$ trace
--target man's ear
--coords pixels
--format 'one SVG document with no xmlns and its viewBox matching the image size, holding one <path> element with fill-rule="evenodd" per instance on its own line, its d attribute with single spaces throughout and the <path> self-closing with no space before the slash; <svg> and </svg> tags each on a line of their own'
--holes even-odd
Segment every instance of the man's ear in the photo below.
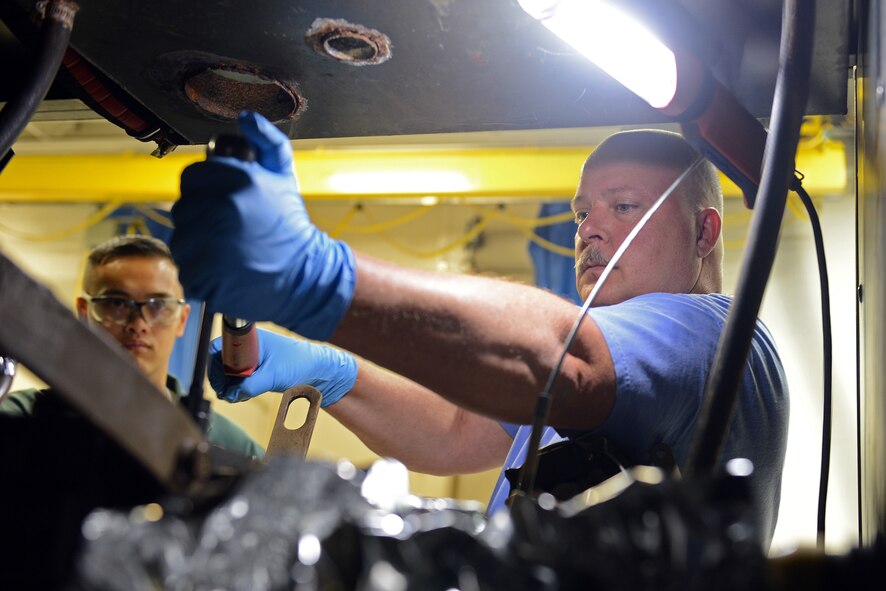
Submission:
<svg viewBox="0 0 886 591">
<path fill-rule="evenodd" d="M 700 210 L 696 215 L 696 235 L 697 253 L 700 258 L 705 258 L 714 248 L 719 240 L 722 227 L 722 219 L 719 212 L 714 207 L 710 207 Z"/>
<path fill-rule="evenodd" d="M 182 308 L 179 323 L 176 334 L 176 337 L 180 337 L 184 334 L 188 319 L 189 315 L 191 309 L 189 304 L 185 304 Z"/>
<path fill-rule="evenodd" d="M 81 297 L 77 297 L 75 304 L 77 316 L 79 319 L 84 321 L 87 320 L 87 309 L 88 303 L 85 298 Z"/>
</svg>

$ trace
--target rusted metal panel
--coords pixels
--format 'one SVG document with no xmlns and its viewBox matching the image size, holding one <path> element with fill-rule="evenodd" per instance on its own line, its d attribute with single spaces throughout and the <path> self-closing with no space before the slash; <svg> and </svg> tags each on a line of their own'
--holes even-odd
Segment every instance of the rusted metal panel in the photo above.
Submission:
<svg viewBox="0 0 886 591">
<path fill-rule="evenodd" d="M 231 124 L 230 115 L 241 108 L 265 104 L 292 138 L 350 137 L 476 131 L 578 127 L 664 122 L 662 116 L 564 44 L 526 14 L 515 0 L 265 0 L 261 2 L 84 0 L 72 38 L 73 48 L 189 143 L 202 143 Z M 779 0 L 685 0 L 681 3 L 644 0 L 622 0 L 635 7 L 671 42 L 699 54 L 721 81 L 757 117 L 769 116 L 777 63 L 781 5 Z M 844 113 L 849 55 L 849 3 L 819 0 L 810 113 Z M 252 82 L 240 87 L 225 72 L 250 74 Z M 32 0 L 14 0 L 20 12 L 30 7 Z"/>
</svg>

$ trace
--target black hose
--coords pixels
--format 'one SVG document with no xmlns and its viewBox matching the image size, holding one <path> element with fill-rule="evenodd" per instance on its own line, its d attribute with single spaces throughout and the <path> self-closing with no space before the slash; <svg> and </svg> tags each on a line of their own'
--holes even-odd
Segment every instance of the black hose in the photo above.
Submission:
<svg viewBox="0 0 886 591">
<path fill-rule="evenodd" d="M 42 34 L 36 62 L 32 68 L 21 92 L 10 99 L 0 113 L 0 160 L 4 159 L 12 146 L 25 127 L 47 93 L 55 77 L 70 39 L 74 17 L 80 6 L 70 0 L 52 0 L 45 6 L 45 16 L 42 23 Z"/>
<path fill-rule="evenodd" d="M 705 400 L 687 463 L 687 477 L 709 476 L 717 464 L 729 427 L 763 295 L 773 264 L 787 193 L 792 181 L 800 128 L 808 95 L 815 3 L 802 0 L 786 0 L 784 7 L 779 68 L 771 121 L 764 159 L 760 188 L 748 240 L 749 245 L 741 270 L 736 292 L 706 385 Z"/>
<path fill-rule="evenodd" d="M 823 412 L 821 458 L 817 523 L 817 548 L 824 550 L 826 509 L 828 489 L 832 426 L 832 337 L 829 292 L 829 281 L 821 226 L 813 202 L 797 178 L 794 188 L 808 212 L 812 228 L 819 271 L 821 303 L 823 349 Z"/>
<path fill-rule="evenodd" d="M 538 467 L 541 438 L 548 421 L 553 398 L 553 391 L 547 387 L 539 396 L 537 400 L 527 451 L 526 459 L 520 470 L 518 484 L 510 494 L 514 495 L 531 495 L 536 481 Z M 571 343 L 567 343 L 562 358 L 568 350 Z"/>
<path fill-rule="evenodd" d="M 209 355 L 208 351 L 210 342 L 214 315 L 204 303 L 201 307 L 201 320 L 195 358 L 193 375 L 185 405 L 197 425 L 206 434 L 209 418 L 209 401 L 204 398 L 204 385 Z"/>
</svg>

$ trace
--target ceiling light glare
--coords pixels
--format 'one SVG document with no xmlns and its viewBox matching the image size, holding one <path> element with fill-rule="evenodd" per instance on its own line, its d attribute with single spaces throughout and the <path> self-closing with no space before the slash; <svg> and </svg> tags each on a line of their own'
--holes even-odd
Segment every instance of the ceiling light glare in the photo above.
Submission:
<svg viewBox="0 0 886 591">
<path fill-rule="evenodd" d="M 674 53 L 659 40 L 643 25 L 622 9 L 604 0 L 518 0 L 523 9 L 566 43 L 655 108 L 664 108 L 672 101 L 676 90 L 677 74 Z"/>
</svg>

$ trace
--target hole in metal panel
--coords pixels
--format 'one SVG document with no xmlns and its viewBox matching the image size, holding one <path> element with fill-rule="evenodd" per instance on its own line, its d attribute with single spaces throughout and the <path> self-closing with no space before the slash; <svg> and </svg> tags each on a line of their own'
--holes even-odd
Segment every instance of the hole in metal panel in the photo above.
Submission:
<svg viewBox="0 0 886 591">
<path fill-rule="evenodd" d="M 346 64 L 358 66 L 365 65 L 377 65 L 391 58 L 391 42 L 387 36 L 376 30 L 340 19 L 317 18 L 312 24 L 305 37 L 307 42 L 316 52 Z"/>
<path fill-rule="evenodd" d="M 284 420 L 284 425 L 287 430 L 296 430 L 304 426 L 307 421 L 310 408 L 310 401 L 305 398 L 302 397 L 291 400 L 288 406 Z"/>
<path fill-rule="evenodd" d="M 186 97 L 200 109 L 222 119 L 235 120 L 240 111 L 247 109 L 259 112 L 274 123 L 293 118 L 300 107 L 299 97 L 293 90 L 276 80 L 248 70 L 222 66 L 214 66 L 200 70 L 185 79 L 183 87 Z"/>
<path fill-rule="evenodd" d="M 365 38 L 354 36 L 331 35 L 323 39 L 323 45 L 329 55 L 337 59 L 345 61 L 351 61 L 360 60 L 364 61 L 373 59 L 377 53 L 377 48 Z"/>
</svg>

